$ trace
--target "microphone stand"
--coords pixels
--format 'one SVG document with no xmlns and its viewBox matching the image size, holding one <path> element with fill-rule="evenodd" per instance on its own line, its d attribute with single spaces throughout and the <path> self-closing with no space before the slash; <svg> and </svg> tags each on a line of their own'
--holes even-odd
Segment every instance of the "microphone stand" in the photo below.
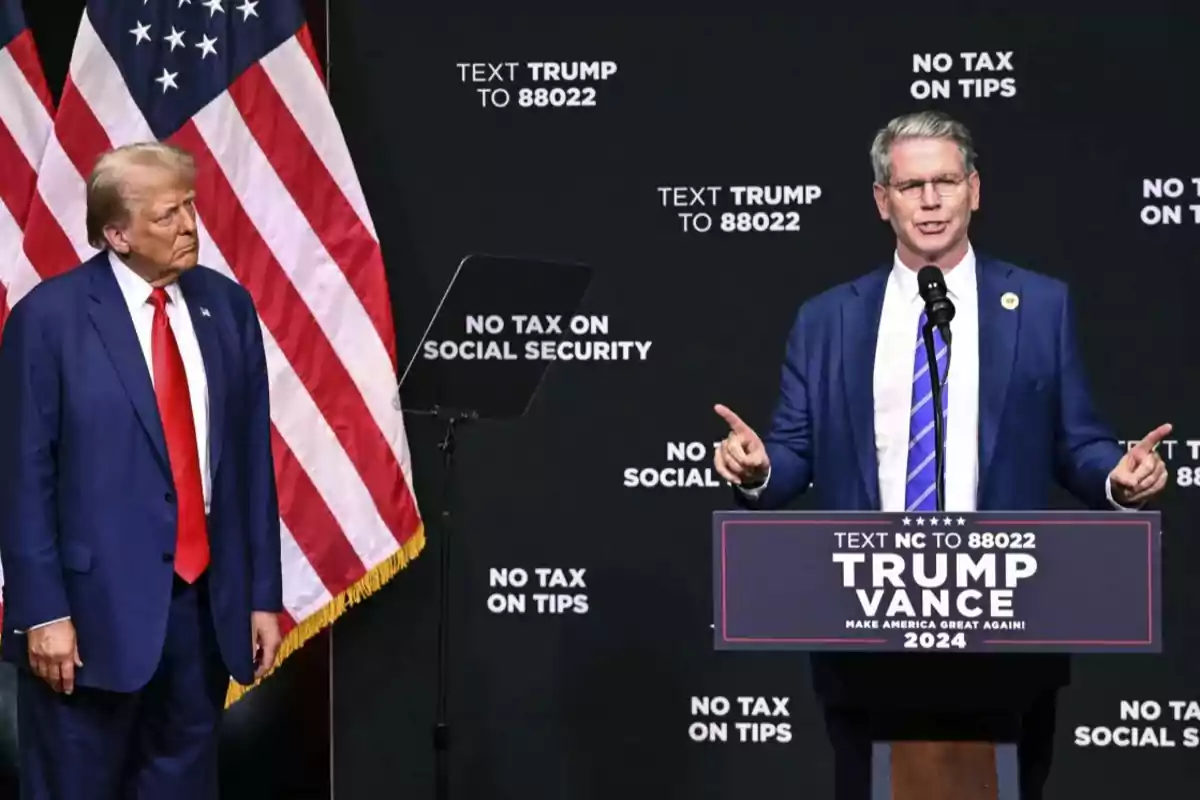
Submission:
<svg viewBox="0 0 1200 800">
<path fill-rule="evenodd" d="M 945 424 L 942 403 L 945 376 L 939 376 L 937 368 L 937 358 L 933 334 L 934 324 L 928 320 L 923 327 L 922 333 L 930 371 L 932 400 L 934 413 L 935 463 L 935 483 L 936 505 L 938 511 L 945 512 Z M 947 359 L 947 376 L 949 370 L 951 353 L 949 337 L 946 335 Z"/>
<path fill-rule="evenodd" d="M 443 409 L 439 407 L 433 410 L 434 415 L 444 426 L 443 438 L 438 447 L 443 456 L 443 508 L 441 512 L 441 532 L 439 552 L 439 585 L 437 641 L 436 700 L 436 719 L 433 731 L 433 740 L 435 752 L 435 799 L 443 800 L 449 797 L 449 764 L 450 734 L 448 720 L 448 699 L 450 679 L 449 636 L 452 527 L 456 500 L 455 468 L 456 430 L 457 426 L 480 419 L 477 412 Z"/>
</svg>

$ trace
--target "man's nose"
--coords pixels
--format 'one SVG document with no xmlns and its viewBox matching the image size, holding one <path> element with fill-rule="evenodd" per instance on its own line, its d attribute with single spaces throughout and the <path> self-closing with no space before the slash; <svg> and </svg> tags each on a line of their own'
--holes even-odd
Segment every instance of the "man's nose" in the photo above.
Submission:
<svg viewBox="0 0 1200 800">
<path fill-rule="evenodd" d="M 190 211 L 185 211 L 180 217 L 181 221 L 180 228 L 181 232 L 185 234 L 195 234 L 197 229 L 194 212 Z"/>
</svg>

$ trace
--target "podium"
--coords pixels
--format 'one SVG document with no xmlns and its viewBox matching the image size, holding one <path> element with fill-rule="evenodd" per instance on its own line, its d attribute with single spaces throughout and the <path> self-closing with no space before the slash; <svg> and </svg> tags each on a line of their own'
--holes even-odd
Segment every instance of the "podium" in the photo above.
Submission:
<svg viewBox="0 0 1200 800">
<path fill-rule="evenodd" d="M 713 512 L 714 647 L 719 650 L 793 650 L 905 654 L 1104 653 L 1161 653 L 1161 520 L 1159 512 L 991 512 L 920 514 L 862 512 L 735 511 Z M 1015 743 L 999 739 L 988 741 L 875 741 L 872 754 L 872 800 L 1018 800 L 1019 770 Z"/>
</svg>

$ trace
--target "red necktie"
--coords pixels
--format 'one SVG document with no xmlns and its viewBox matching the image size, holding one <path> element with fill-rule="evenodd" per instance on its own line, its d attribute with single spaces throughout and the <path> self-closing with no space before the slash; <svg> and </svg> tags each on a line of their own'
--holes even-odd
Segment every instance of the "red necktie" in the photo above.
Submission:
<svg viewBox="0 0 1200 800">
<path fill-rule="evenodd" d="M 209 559 L 206 519 L 195 428 L 186 373 L 181 355 L 166 312 L 169 299 L 164 289 L 155 287 L 149 300 L 155 307 L 152 332 L 152 353 L 155 393 L 165 436 L 175 489 L 177 508 L 177 540 L 174 570 L 187 582 L 192 583 L 207 567 Z"/>
</svg>

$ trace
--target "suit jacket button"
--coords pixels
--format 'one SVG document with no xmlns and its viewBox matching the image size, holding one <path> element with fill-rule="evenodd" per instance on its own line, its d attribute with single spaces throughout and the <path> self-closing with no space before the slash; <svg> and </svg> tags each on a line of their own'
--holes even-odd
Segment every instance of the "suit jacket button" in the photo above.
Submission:
<svg viewBox="0 0 1200 800">
<path fill-rule="evenodd" d="M 174 494 L 168 491 L 163 498 L 169 503 L 174 503 Z"/>
<path fill-rule="evenodd" d="M 165 563 L 169 563 L 173 562 L 173 554 L 165 551 L 162 555 L 162 558 Z"/>
</svg>

